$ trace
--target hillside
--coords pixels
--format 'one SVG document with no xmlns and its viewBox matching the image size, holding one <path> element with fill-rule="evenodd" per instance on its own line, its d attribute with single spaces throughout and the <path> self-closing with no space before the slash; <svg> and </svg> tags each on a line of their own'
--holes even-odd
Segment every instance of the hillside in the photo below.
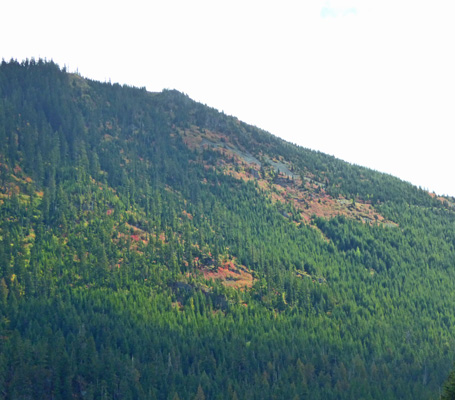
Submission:
<svg viewBox="0 0 455 400">
<path fill-rule="evenodd" d="M 195 101 L 173 89 L 154 94 L 142 89 L 97 82 L 67 72 L 51 62 L 35 61 L 1 63 L 0 71 L 0 398 L 9 399 L 307 399 L 435 399 L 454 362 L 455 314 L 455 200 L 428 193 L 394 177 L 343 162 L 330 156 L 293 145 Z"/>
</svg>

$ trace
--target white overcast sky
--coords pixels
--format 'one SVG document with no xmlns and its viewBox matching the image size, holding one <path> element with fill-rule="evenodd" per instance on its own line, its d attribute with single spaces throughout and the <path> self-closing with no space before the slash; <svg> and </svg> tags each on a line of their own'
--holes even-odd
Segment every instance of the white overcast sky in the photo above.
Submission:
<svg viewBox="0 0 455 400">
<path fill-rule="evenodd" d="M 278 1 L 234 0 L 92 1 L 4 0 L 0 5 L 0 59 L 46 58 L 92 79 L 145 87 L 152 92 L 172 87 L 199 101 L 297 144 L 333 155 L 350 162 L 392 174 L 436 193 L 455 196 L 455 0 L 320 0 Z"/>
</svg>

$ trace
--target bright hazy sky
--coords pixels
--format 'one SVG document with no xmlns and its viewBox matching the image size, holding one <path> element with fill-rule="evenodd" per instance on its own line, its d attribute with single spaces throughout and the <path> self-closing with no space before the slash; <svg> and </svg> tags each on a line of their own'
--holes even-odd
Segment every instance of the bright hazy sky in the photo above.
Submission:
<svg viewBox="0 0 455 400">
<path fill-rule="evenodd" d="M 116 1 L 92 0 L 88 1 L 4 0 L 0 6 L 0 58 L 21 60 L 32 57 L 52 59 L 60 65 L 91 79 L 123 83 L 146 88 L 151 91 L 174 88 L 199 101 L 297 144 L 333 155 L 347 161 L 392 174 L 436 193 L 455 196 L 455 2 L 451 0 L 305 0 L 293 1 L 219 0 Z"/>
</svg>

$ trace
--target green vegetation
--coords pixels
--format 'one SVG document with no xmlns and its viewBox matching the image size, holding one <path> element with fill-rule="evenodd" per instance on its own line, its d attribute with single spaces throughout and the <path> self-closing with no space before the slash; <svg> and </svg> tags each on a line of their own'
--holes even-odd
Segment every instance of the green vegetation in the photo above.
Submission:
<svg viewBox="0 0 455 400">
<path fill-rule="evenodd" d="M 197 103 L 177 91 L 150 93 L 145 90 L 91 81 L 63 71 L 51 61 L 3 62 L 0 67 L 0 398 L 9 399 L 377 399 L 436 399 L 452 366 L 455 331 L 455 200 L 437 197 L 388 175 L 351 165 L 324 154 L 293 146 L 263 131 Z"/>
</svg>

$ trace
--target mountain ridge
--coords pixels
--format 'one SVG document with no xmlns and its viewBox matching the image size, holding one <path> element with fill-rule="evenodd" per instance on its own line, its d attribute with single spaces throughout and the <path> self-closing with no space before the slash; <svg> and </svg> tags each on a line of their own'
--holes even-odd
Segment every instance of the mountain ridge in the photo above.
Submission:
<svg viewBox="0 0 455 400">
<path fill-rule="evenodd" d="M 394 177 L 350 164 L 288 142 L 201 104 L 174 90 L 151 94 L 143 89 L 92 81 L 41 60 L 0 64 L 0 322 L 0 392 L 4 398 L 196 398 L 383 398 L 434 398 L 453 361 L 454 300 L 448 295 L 454 287 L 455 215 L 452 198 L 439 198 Z"/>
</svg>

